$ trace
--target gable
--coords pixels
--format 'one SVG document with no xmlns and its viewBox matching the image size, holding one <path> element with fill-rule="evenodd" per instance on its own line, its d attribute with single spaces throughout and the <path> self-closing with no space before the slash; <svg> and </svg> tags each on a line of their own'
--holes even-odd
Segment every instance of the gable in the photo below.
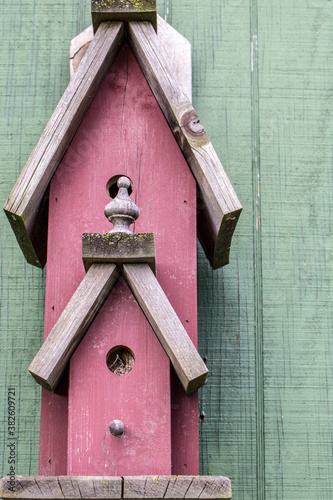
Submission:
<svg viewBox="0 0 333 500">
<path fill-rule="evenodd" d="M 198 192 L 198 236 L 213 268 L 219 267 L 228 263 L 232 235 L 242 208 L 229 180 L 192 105 L 180 85 L 158 37 L 150 23 L 129 22 L 128 27 L 129 40 L 146 78 L 152 90 L 197 182 Z M 76 74 L 51 118 L 42 136 L 4 207 L 6 213 L 22 249 L 30 263 L 40 266 L 44 265 L 46 259 L 45 252 L 36 245 L 36 233 L 45 231 L 45 227 L 35 229 L 43 207 L 42 202 L 50 180 L 74 135 L 118 49 L 124 35 L 124 27 L 122 23 L 110 22 L 102 22 Z"/>
</svg>

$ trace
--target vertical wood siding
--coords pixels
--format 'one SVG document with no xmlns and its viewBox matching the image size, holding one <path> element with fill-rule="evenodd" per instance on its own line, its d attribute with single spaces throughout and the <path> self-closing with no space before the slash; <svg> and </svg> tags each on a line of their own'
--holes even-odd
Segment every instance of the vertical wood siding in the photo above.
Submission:
<svg viewBox="0 0 333 500">
<path fill-rule="evenodd" d="M 193 54 L 193 103 L 244 207 L 233 241 L 229 266 L 213 273 L 199 246 L 198 275 L 200 353 L 207 357 L 210 373 L 207 384 L 200 392 L 200 460 L 201 474 L 224 474 L 232 479 L 234 499 L 332 500 L 333 492 L 332 444 L 333 356 L 332 332 L 333 238 L 332 218 L 333 206 L 332 151 L 333 12 L 331 2 L 320 0 L 301 2 L 294 0 L 223 0 L 215 2 L 194 0 L 158 0 L 159 14 L 191 41 Z M 67 84 L 69 76 L 67 57 L 70 39 L 90 23 L 90 0 L 26 0 L 14 9 L 12 1 L 3 0 L 0 9 L 3 34 L 0 59 L 1 113 L 0 140 L 1 198 L 4 202 Z M 40 390 L 26 370 L 42 340 L 44 289 L 44 273 L 25 264 L 4 214 L 1 220 L 0 470 L 7 474 L 7 432 L 6 419 L 7 387 L 15 386 L 17 390 L 18 451 L 17 474 L 37 474 Z"/>
</svg>

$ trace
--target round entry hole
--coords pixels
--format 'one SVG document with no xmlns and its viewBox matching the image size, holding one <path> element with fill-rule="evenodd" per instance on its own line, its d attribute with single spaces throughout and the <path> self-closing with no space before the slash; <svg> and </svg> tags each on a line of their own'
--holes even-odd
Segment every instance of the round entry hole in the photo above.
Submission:
<svg viewBox="0 0 333 500">
<path fill-rule="evenodd" d="M 117 196 L 119 189 L 117 185 L 117 182 L 119 178 L 123 176 L 128 177 L 128 176 L 124 174 L 119 174 L 121 175 L 116 175 L 111 178 L 107 183 L 106 187 L 108 195 L 113 199 Z M 128 191 L 128 192 L 130 196 L 133 190 L 133 184 L 131 180 L 131 185 Z"/>
<path fill-rule="evenodd" d="M 135 359 L 134 353 L 126 346 L 116 346 L 109 351 L 106 357 L 106 362 L 107 366 L 111 372 L 117 375 L 122 375 L 128 373 L 134 367 Z"/>
</svg>

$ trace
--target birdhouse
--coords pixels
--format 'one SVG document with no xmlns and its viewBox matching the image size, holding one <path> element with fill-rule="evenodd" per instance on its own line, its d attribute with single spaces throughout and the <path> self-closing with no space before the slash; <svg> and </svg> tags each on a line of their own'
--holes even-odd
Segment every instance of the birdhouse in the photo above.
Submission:
<svg viewBox="0 0 333 500">
<path fill-rule="evenodd" d="M 71 53 L 71 80 L 6 203 L 4 208 L 27 261 L 42 268 L 47 259 L 44 342 L 28 369 L 42 388 L 39 477 L 18 477 L 15 498 L 231 498 L 231 487 L 228 478 L 198 476 L 198 389 L 205 384 L 208 371 L 197 350 L 196 240 L 197 235 L 214 270 L 228 263 L 231 240 L 241 209 L 237 196 L 191 103 L 191 60 L 189 43 L 156 14 L 156 3 L 150 0 L 92 0 L 92 26 L 72 41 Z M 14 498 L 3 479 L 1 497 Z"/>
</svg>

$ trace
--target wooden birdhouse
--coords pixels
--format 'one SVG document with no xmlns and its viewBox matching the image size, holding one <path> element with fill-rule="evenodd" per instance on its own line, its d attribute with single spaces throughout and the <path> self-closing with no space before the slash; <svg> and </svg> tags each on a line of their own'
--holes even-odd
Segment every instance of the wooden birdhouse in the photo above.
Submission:
<svg viewBox="0 0 333 500">
<path fill-rule="evenodd" d="M 198 408 L 197 391 L 205 382 L 208 371 L 197 350 L 197 311 L 196 244 L 197 234 L 213 269 L 228 263 L 231 238 L 242 208 L 191 102 L 191 64 L 189 43 L 156 14 L 156 2 L 145 0 L 92 0 L 93 26 L 73 40 L 71 63 L 72 78 L 4 207 L 27 262 L 42 267 L 47 262 L 44 342 L 28 369 L 42 388 L 39 477 L 19 478 L 15 498 L 231 498 L 230 482 L 226 477 L 198 477 Z M 2 497 L 13 497 L 3 481 Z"/>
</svg>

